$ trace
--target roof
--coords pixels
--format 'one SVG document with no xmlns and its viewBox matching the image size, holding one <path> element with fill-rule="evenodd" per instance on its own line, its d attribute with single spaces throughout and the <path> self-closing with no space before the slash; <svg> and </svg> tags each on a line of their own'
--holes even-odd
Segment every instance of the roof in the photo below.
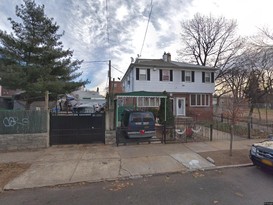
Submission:
<svg viewBox="0 0 273 205">
<path fill-rule="evenodd" d="M 164 67 L 181 68 L 188 68 L 205 69 L 210 69 L 217 70 L 217 68 L 206 66 L 194 64 L 187 63 L 183 62 L 173 61 L 165 61 L 162 59 L 137 59 L 135 63 L 134 63 L 131 65 L 138 66 L 147 66 L 154 67 L 152 66 L 159 67 Z"/>
<path fill-rule="evenodd" d="M 173 61 L 165 61 L 162 59 L 136 59 L 136 61 L 135 62 L 130 64 L 123 78 L 125 77 L 131 68 L 136 67 L 142 67 L 161 68 L 167 68 L 186 69 L 193 69 L 206 70 L 217 71 L 218 69 L 213 67 L 205 66 L 194 64 L 187 63 L 183 62 Z"/>
<path fill-rule="evenodd" d="M 167 98 L 167 95 L 162 92 L 155 92 L 139 91 L 134 91 L 136 92 L 132 92 L 122 93 L 116 94 L 116 97 L 154 97 Z"/>
</svg>

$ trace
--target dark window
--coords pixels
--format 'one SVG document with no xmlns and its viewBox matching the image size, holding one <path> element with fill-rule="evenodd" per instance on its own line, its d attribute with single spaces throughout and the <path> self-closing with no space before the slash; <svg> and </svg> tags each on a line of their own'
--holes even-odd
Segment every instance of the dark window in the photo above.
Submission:
<svg viewBox="0 0 273 205">
<path fill-rule="evenodd" d="M 202 82 L 205 83 L 205 72 L 202 72 Z"/>
<path fill-rule="evenodd" d="M 147 69 L 147 80 L 150 81 L 150 69 Z"/>
<path fill-rule="evenodd" d="M 193 70 L 191 73 L 192 77 L 191 75 L 192 79 L 191 78 L 192 82 L 195 82 L 195 72 Z"/>
<path fill-rule="evenodd" d="M 136 80 L 139 80 L 139 68 L 136 68 Z"/>
<path fill-rule="evenodd" d="M 211 83 L 214 83 L 214 72 L 211 72 Z"/>
<path fill-rule="evenodd" d="M 162 69 L 158 70 L 160 71 L 159 74 L 159 80 L 162 81 Z"/>
<path fill-rule="evenodd" d="M 182 82 L 185 82 L 185 71 L 183 69 L 181 74 L 183 75 L 181 77 L 183 78 L 181 78 Z"/>
</svg>

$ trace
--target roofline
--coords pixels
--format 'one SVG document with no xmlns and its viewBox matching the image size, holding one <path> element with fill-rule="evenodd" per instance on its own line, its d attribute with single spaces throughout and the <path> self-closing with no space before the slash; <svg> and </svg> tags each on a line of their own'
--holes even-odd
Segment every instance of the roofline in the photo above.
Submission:
<svg viewBox="0 0 273 205">
<path fill-rule="evenodd" d="M 160 68 L 168 68 L 187 69 L 210 70 L 215 71 L 219 70 L 218 68 L 206 66 L 198 65 L 182 62 L 174 61 L 170 61 L 172 62 L 167 62 L 167 63 L 171 64 L 167 66 L 165 65 L 157 65 L 149 64 L 141 63 L 143 64 L 137 63 L 130 63 L 130 64 L 121 80 L 122 81 L 123 81 L 125 76 L 127 76 L 127 74 L 131 68 L 136 67 L 146 67 L 155 68 L 153 67 Z M 137 59 L 140 60 L 151 60 L 149 61 L 156 60 L 162 60 L 163 62 L 163 59 Z M 176 65 L 178 64 L 186 64 L 184 65 Z"/>
</svg>

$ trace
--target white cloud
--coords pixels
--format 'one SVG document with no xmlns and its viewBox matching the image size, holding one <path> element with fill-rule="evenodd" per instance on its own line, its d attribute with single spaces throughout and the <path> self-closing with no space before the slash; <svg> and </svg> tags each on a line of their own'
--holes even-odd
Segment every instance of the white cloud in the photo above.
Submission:
<svg viewBox="0 0 273 205">
<path fill-rule="evenodd" d="M 121 5 L 121 7 L 119 7 L 116 11 L 116 19 L 119 21 L 125 20 L 124 19 L 129 13 L 127 7 L 125 5 Z"/>
<path fill-rule="evenodd" d="M 87 63 L 91 61 L 105 61 L 112 60 L 112 65 L 119 70 L 125 72 L 131 61 L 131 57 L 136 57 L 140 52 L 147 24 L 150 8 L 150 1 L 144 0 L 135 1 L 129 0 L 122 0 L 108 1 L 108 9 L 106 13 L 106 0 L 83 0 L 79 1 L 69 0 L 36 0 L 37 4 L 44 4 L 47 17 L 53 17 L 60 27 L 60 32 L 65 31 L 65 35 L 61 39 L 65 47 L 74 50 L 74 58 L 87 61 L 82 64 L 83 78 L 91 80 L 91 84 L 86 87 L 95 89 L 99 85 L 101 92 L 107 84 L 107 80 L 108 62 L 100 63 Z M 253 0 L 244 1 L 236 0 L 158 0 L 154 2 L 153 9 L 147 34 L 142 53 L 142 58 L 161 58 L 164 51 L 172 53 L 172 59 L 176 59 L 176 52 L 179 48 L 180 40 L 179 36 L 180 30 L 180 21 L 190 19 L 197 12 L 204 14 L 212 14 L 216 16 L 222 15 L 229 19 L 236 19 L 239 27 L 239 33 L 243 35 L 249 35 L 255 33 L 258 27 L 270 26 L 273 15 L 271 11 L 273 3 L 272 0 L 263 0 L 259 1 Z M 15 5 L 23 3 L 23 1 L 17 0 L 1 0 L 0 5 L 1 9 L 0 14 L 2 18 L 0 25 L 1 30 L 11 30 L 10 23 L 4 20 L 9 17 L 15 17 Z M 113 68 L 112 75 L 115 79 L 122 77 L 122 73 Z M 108 13 L 108 22 L 106 21 L 107 17 Z M 107 34 L 107 26 L 109 37 Z"/>
</svg>

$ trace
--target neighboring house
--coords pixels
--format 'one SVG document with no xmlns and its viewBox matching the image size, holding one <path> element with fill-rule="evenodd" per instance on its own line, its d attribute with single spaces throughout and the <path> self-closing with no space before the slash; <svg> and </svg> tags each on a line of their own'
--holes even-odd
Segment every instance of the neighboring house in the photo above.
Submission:
<svg viewBox="0 0 273 205">
<path fill-rule="evenodd" d="M 104 96 L 102 95 L 100 95 L 98 88 L 97 91 L 91 91 L 80 89 L 82 90 L 78 90 L 71 93 L 70 96 L 73 96 L 73 100 L 71 100 L 71 102 L 72 108 L 76 108 L 81 110 L 81 112 L 85 112 L 92 113 L 100 110 L 100 108 L 104 107 L 106 101 Z"/>
<path fill-rule="evenodd" d="M 111 92 L 113 95 L 117 93 L 122 93 L 122 89 L 123 91 L 122 86 L 122 82 L 120 81 L 115 81 L 115 79 L 113 79 L 113 82 L 112 80 L 110 86 L 111 84 Z"/>
<path fill-rule="evenodd" d="M 14 90 L 6 89 L 5 87 L 1 86 L 0 87 L 0 110 L 3 109 L 13 109 L 13 98 L 12 96 L 17 92 Z"/>
<path fill-rule="evenodd" d="M 154 92 L 161 92 L 165 91 L 171 96 L 173 113 L 177 117 L 192 117 L 198 120 L 208 120 L 212 119 L 213 111 L 213 99 L 212 94 L 214 93 L 215 85 L 214 83 L 216 68 L 208 67 L 197 65 L 174 61 L 171 60 L 171 55 L 168 53 L 164 53 L 163 59 L 138 59 L 133 63 L 131 63 L 121 81 L 123 86 L 123 92 L 145 91 Z M 147 99 L 140 102 L 137 102 L 139 107 L 144 106 L 151 107 L 150 100 Z"/>
</svg>

